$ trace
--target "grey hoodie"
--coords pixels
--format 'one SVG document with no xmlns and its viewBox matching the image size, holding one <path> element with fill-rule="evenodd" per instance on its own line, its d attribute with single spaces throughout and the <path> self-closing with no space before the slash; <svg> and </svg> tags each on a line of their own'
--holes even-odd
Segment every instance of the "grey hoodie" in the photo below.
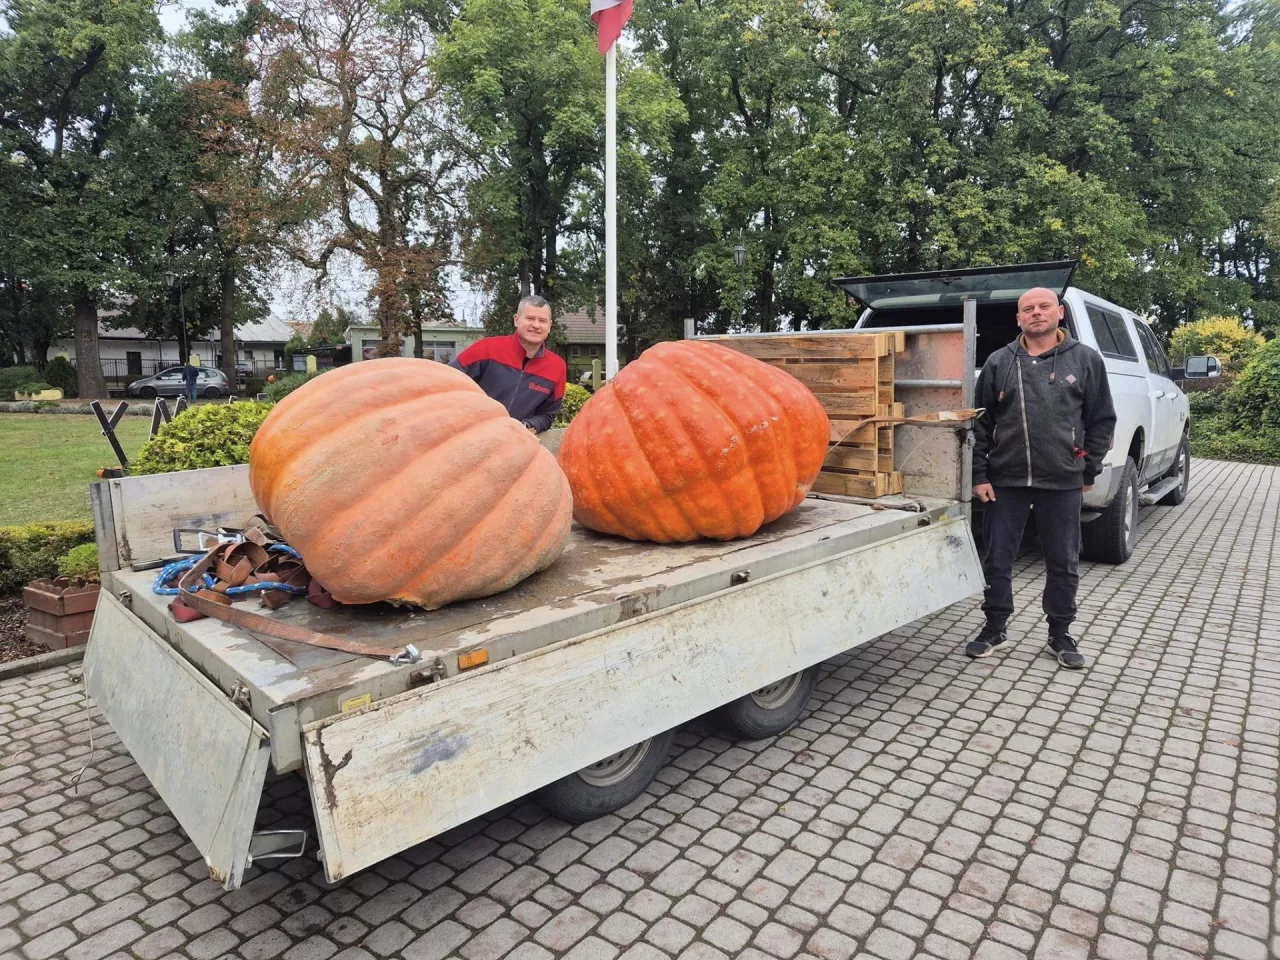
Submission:
<svg viewBox="0 0 1280 960">
<path fill-rule="evenodd" d="M 1091 485 L 1102 468 L 1102 462 L 1111 445 L 1116 418 L 1103 358 L 1094 350 L 1073 339 L 1060 329 L 1058 345 L 1035 358 L 1027 354 L 1022 337 L 991 355 L 983 366 L 976 388 L 976 405 L 986 411 L 975 423 L 973 484 L 1065 490 Z"/>
</svg>

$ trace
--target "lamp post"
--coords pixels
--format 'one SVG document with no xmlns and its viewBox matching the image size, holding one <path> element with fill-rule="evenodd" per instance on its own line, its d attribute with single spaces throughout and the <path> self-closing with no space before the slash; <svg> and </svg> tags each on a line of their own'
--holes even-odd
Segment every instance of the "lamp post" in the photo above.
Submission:
<svg viewBox="0 0 1280 960">
<path fill-rule="evenodd" d="M 740 240 L 733 248 L 734 261 L 740 272 L 740 288 L 739 292 L 740 306 L 740 324 L 745 323 L 745 273 L 746 249 L 744 245 L 741 241 L 741 233 Z"/>
<path fill-rule="evenodd" d="M 186 338 L 183 287 L 181 277 L 173 272 L 166 272 L 165 276 L 170 289 L 176 284 L 179 290 L 180 323 L 179 334 L 179 347 L 180 353 L 179 362 L 184 365 L 188 362 L 188 348 Z"/>
</svg>

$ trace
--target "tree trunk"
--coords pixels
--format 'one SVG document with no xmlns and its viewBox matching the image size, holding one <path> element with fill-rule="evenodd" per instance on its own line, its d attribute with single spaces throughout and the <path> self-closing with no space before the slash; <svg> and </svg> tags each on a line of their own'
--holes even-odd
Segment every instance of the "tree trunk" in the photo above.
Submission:
<svg viewBox="0 0 1280 960">
<path fill-rule="evenodd" d="M 237 383 L 234 321 L 235 317 L 235 301 L 237 281 L 236 268 L 230 264 L 225 264 L 222 269 L 220 275 L 221 296 L 220 313 L 220 346 L 222 357 L 221 369 L 228 379 L 234 393 Z"/>
<path fill-rule="evenodd" d="M 74 302 L 74 325 L 76 349 L 76 363 L 79 397 L 83 399 L 105 399 L 108 395 L 100 363 L 98 344 L 98 319 L 96 298 L 86 288 L 82 287 L 76 291 Z"/>
</svg>

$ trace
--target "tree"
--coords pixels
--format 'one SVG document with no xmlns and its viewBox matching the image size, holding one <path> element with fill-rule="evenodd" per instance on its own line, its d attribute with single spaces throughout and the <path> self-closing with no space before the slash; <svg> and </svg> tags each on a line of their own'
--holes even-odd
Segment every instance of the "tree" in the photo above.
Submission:
<svg viewBox="0 0 1280 960">
<path fill-rule="evenodd" d="M 1207 318 L 1183 325 L 1174 330 L 1171 340 L 1171 360 L 1178 365 L 1184 364 L 1188 357 L 1200 355 L 1217 356 L 1227 372 L 1237 372 L 1245 366 L 1259 348 L 1265 344 L 1265 339 L 1256 331 L 1246 328 L 1239 317 L 1218 316 Z"/>
<path fill-rule="evenodd" d="M 332 309 L 328 307 L 322 308 L 313 324 L 308 342 L 312 346 L 325 346 L 341 344 L 345 341 L 346 331 L 355 318 L 345 307 L 339 306 Z"/>
<path fill-rule="evenodd" d="M 28 215 L 23 222 L 23 240 L 41 254 L 31 260 L 34 281 L 65 293 L 73 308 L 80 397 L 103 397 L 106 392 L 98 357 L 98 303 L 129 278 L 124 255 L 135 229 L 141 227 L 146 190 L 113 149 L 135 124 L 141 76 L 150 68 L 160 29 L 153 0 L 2 0 L 0 18 L 9 28 L 0 38 L 0 154 L 30 166 Z"/>
<path fill-rule="evenodd" d="M 548 299 L 555 308 L 597 305 L 602 295 L 604 71 L 585 0 L 467 0 L 435 57 L 436 68 L 457 101 L 457 111 L 476 144 L 471 158 L 478 168 L 467 190 L 467 227 L 462 248 L 468 273 L 495 293 L 491 317 L 507 331 L 519 297 L 534 293 Z M 664 149 L 671 128 L 684 113 L 670 85 L 654 69 L 620 55 L 618 182 L 649 183 L 649 151 Z M 620 238 L 627 235 L 621 221 L 630 210 L 620 203 Z"/>
<path fill-rule="evenodd" d="M 279 0 L 271 7 L 276 19 L 272 40 L 264 47 L 259 64 L 267 111 L 276 118 L 273 146 L 285 180 L 295 189 L 290 253 L 324 280 L 332 257 L 341 250 L 358 258 L 374 277 L 369 295 L 380 325 L 382 355 L 398 355 L 412 319 L 411 298 L 442 268 L 453 230 L 455 183 L 461 171 L 461 156 L 449 131 L 449 116 L 428 62 L 435 45 L 431 5 L 408 8 L 391 7 L 372 0 Z"/>
</svg>

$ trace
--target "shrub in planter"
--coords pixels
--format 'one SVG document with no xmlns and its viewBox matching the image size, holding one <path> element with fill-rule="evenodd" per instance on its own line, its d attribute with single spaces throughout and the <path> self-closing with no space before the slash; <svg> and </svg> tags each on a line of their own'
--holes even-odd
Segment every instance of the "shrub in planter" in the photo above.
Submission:
<svg viewBox="0 0 1280 960">
<path fill-rule="evenodd" d="M 61 390 L 65 399 L 77 398 L 78 385 L 77 374 L 75 368 L 66 357 L 57 356 L 47 363 L 43 372 L 43 379 L 56 388 Z"/>
<path fill-rule="evenodd" d="M 277 403 L 290 393 L 304 384 L 328 371 L 316 371 L 315 373 L 299 372 L 288 375 L 267 386 L 266 391 L 272 403 Z"/>
<path fill-rule="evenodd" d="M 580 385 L 571 383 L 566 385 L 561 411 L 552 425 L 556 428 L 567 427 L 590 397 L 590 391 Z"/>
<path fill-rule="evenodd" d="M 15 390 L 15 398 L 34 400 L 53 400 L 58 399 L 58 391 L 49 383 L 42 381 L 35 381 L 20 385 Z"/>
<path fill-rule="evenodd" d="M 56 561 L 59 576 L 86 581 L 97 581 L 100 577 L 97 547 L 95 543 L 86 543 L 73 548 Z"/>
<path fill-rule="evenodd" d="M 0 367 L 0 401 L 13 401 L 15 389 L 25 384 L 39 380 L 39 374 L 33 367 L 27 366 L 17 367 Z"/>
<path fill-rule="evenodd" d="M 28 581 L 55 576 L 58 571 L 58 560 L 74 547 L 84 544 L 93 544 L 95 528 L 90 520 L 72 520 L 29 524 L 18 526 L 0 527 L 0 597 L 18 592 Z"/>
<path fill-rule="evenodd" d="M 159 430 L 155 438 L 148 442 L 130 468 L 131 474 L 151 474 L 247 463 L 250 443 L 272 407 L 268 404 L 243 401 L 231 404 L 207 404 L 188 408 Z"/>
</svg>

